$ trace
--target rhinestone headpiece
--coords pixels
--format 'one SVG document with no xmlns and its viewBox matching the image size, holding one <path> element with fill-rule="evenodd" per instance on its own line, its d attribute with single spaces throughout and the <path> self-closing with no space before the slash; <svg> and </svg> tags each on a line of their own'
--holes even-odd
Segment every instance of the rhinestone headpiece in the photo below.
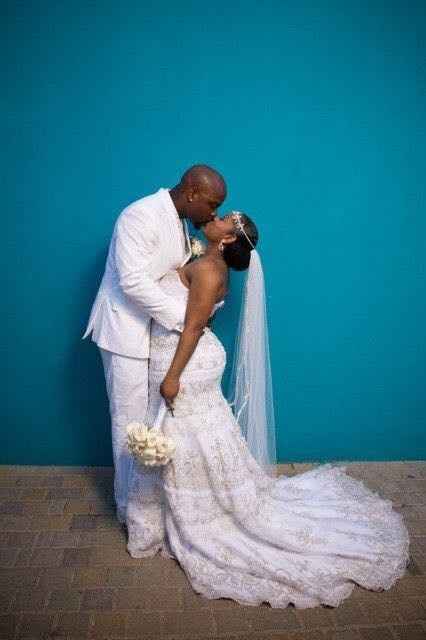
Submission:
<svg viewBox="0 0 426 640">
<path fill-rule="evenodd" d="M 244 224 L 242 221 L 242 215 L 240 212 L 236 211 L 232 211 L 231 216 L 233 220 L 237 226 L 242 232 L 246 238 L 253 249 L 255 249 L 255 246 L 250 239 L 244 229 Z"/>
</svg>

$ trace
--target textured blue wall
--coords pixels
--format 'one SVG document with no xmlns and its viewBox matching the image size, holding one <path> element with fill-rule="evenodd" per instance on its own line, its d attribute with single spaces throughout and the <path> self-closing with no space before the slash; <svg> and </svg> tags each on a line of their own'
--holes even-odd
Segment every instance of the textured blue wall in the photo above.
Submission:
<svg viewBox="0 0 426 640">
<path fill-rule="evenodd" d="M 41 2 L 2 2 L 2 19 L 5 163 L 2 172 L 2 203 L 6 234 L 1 253 L 4 276 L 3 346 L 6 363 L 2 412 L 2 462 L 44 464 L 111 464 L 110 426 L 101 363 L 95 344 L 80 340 L 103 270 L 107 247 L 116 217 L 126 204 L 161 187 L 175 184 L 183 170 L 197 161 L 212 164 L 226 175 L 230 193 L 221 211 L 237 208 L 249 212 L 259 225 L 268 297 L 279 454 L 279 461 L 420 459 L 426 457 L 425 135 L 426 15 L 424 3 L 382 2 L 220 2 Z M 215 321 L 215 329 L 231 354 L 242 279 L 233 277 L 234 299 Z"/>
</svg>

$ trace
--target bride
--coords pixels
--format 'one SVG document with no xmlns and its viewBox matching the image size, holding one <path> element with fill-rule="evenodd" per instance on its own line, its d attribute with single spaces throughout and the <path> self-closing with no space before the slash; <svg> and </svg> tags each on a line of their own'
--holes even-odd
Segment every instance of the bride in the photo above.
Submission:
<svg viewBox="0 0 426 640">
<path fill-rule="evenodd" d="M 229 598 L 246 605 L 258 605 L 265 601 L 275 608 L 285 608 L 291 603 L 298 608 L 312 608 L 323 604 L 336 607 L 350 595 L 356 584 L 374 591 L 389 590 L 404 573 L 409 560 L 409 535 L 401 515 L 392 508 L 392 504 L 346 473 L 346 467 L 324 464 L 293 477 L 277 476 L 271 383 L 262 267 L 256 247 L 259 233 L 251 219 L 238 211 L 207 223 L 202 230 L 208 242 L 205 254 L 199 259 L 165 275 L 159 285 L 182 304 L 183 332 L 171 331 L 152 321 L 147 424 L 153 424 L 164 402 L 169 409 L 160 430 L 176 444 L 174 456 L 165 466 L 151 467 L 133 462 L 127 508 L 128 552 L 135 558 L 152 556 L 159 552 L 178 561 L 195 591 L 210 599 Z M 228 292 L 228 269 L 248 269 L 231 380 L 232 402 L 228 403 L 220 389 L 227 356 L 221 343 L 207 323 Z"/>
</svg>

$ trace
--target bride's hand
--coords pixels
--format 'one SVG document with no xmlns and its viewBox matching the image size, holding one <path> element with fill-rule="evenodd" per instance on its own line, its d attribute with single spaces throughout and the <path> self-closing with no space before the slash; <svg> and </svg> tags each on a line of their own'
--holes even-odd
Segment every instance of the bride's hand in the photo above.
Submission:
<svg viewBox="0 0 426 640">
<path fill-rule="evenodd" d="M 167 406 L 173 414 L 173 402 L 178 393 L 180 388 L 180 384 L 179 379 L 171 377 L 166 375 L 160 386 L 160 393 L 164 399 Z"/>
</svg>

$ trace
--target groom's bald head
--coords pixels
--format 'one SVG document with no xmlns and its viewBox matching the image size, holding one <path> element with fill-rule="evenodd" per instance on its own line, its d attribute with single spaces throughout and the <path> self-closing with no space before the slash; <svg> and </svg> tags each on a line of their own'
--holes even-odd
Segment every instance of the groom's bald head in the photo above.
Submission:
<svg viewBox="0 0 426 640">
<path fill-rule="evenodd" d="M 183 175 L 180 182 L 183 187 L 196 187 L 202 189 L 208 189 L 212 191 L 217 195 L 222 197 L 222 202 L 226 196 L 226 184 L 224 179 L 220 173 L 207 165 L 201 164 L 190 167 Z"/>
<path fill-rule="evenodd" d="M 170 194 L 180 215 L 191 219 L 194 225 L 199 228 L 201 224 L 208 222 L 214 218 L 216 210 L 222 203 L 226 196 L 227 191 L 225 180 L 219 172 L 207 165 L 202 164 L 198 164 L 189 168 L 182 176 L 179 184 L 170 191 Z"/>
</svg>

